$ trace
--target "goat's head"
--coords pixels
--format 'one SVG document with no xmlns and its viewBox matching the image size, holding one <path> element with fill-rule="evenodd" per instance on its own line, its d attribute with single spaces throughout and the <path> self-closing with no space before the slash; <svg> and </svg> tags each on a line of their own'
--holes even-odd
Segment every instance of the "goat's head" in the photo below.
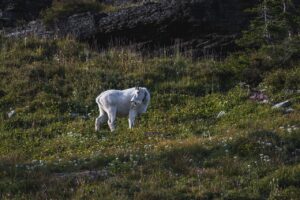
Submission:
<svg viewBox="0 0 300 200">
<path fill-rule="evenodd" d="M 131 98 L 131 102 L 135 103 L 136 104 L 141 104 L 146 101 L 145 100 L 147 97 L 148 93 L 146 89 L 144 88 L 139 87 L 135 87 L 135 89 L 133 93 L 133 97 Z"/>
</svg>

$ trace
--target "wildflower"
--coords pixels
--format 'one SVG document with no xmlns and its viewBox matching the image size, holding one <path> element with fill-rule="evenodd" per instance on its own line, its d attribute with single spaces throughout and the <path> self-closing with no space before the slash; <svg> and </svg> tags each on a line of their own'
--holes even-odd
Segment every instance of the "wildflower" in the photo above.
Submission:
<svg viewBox="0 0 300 200">
<path fill-rule="evenodd" d="M 259 154 L 260 157 L 263 158 L 264 154 Z"/>
<path fill-rule="evenodd" d="M 265 143 L 266 146 L 272 146 L 272 143 Z"/>
</svg>

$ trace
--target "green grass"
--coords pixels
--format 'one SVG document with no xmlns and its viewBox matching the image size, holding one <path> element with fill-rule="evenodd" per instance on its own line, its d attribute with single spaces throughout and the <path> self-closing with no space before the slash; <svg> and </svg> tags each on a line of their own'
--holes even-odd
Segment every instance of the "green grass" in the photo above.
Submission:
<svg viewBox="0 0 300 200">
<path fill-rule="evenodd" d="M 46 9 L 41 12 L 41 16 L 44 22 L 48 25 L 49 25 L 63 18 L 65 18 L 78 13 L 91 12 L 113 11 L 115 8 L 112 6 L 104 4 L 99 1 L 95 0 L 66 0 L 60 1 L 54 0 L 51 7 L 50 7 Z"/>
<path fill-rule="evenodd" d="M 263 74 L 259 87 L 264 88 L 274 103 L 287 98 L 293 101 L 294 112 L 287 114 L 280 110 L 273 110 L 270 104 L 262 104 L 248 100 L 248 90 L 236 85 L 243 79 L 243 70 L 251 66 L 251 56 L 234 55 L 223 61 L 204 59 L 196 61 L 179 55 L 148 58 L 126 49 L 112 49 L 101 53 L 93 51 L 87 46 L 70 39 L 44 40 L 33 39 L 14 41 L 8 41 L 1 39 L 0 66 L 0 195 L 2 199 L 184 199 L 297 199 L 299 195 L 300 104 L 298 92 L 291 92 L 286 96 L 286 90 L 299 90 L 299 67 L 296 63 L 284 69 L 276 68 Z M 136 126 L 132 131 L 127 128 L 127 119 L 118 118 L 116 132 L 110 133 L 106 124 L 98 134 L 94 130 L 94 120 L 98 113 L 95 97 L 102 91 L 112 88 L 128 88 L 137 85 L 149 87 L 152 98 L 148 112 L 138 119 Z M 106 171 L 106 176 L 79 176 L 83 171 Z M 7 114 L 11 109 L 17 111 L 13 117 L 8 118 Z M 219 111 L 226 111 L 225 117 L 217 118 Z M 279 74 L 284 74 L 284 81 L 279 80 Z"/>
</svg>

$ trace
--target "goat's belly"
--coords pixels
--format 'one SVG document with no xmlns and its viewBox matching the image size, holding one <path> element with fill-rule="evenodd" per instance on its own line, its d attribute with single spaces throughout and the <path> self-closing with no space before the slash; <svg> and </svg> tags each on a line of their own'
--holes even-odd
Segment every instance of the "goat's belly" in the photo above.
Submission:
<svg viewBox="0 0 300 200">
<path fill-rule="evenodd" d="M 129 113 L 123 113 L 117 112 L 117 116 L 120 117 L 128 117 Z"/>
<path fill-rule="evenodd" d="M 123 117 L 127 117 L 129 114 L 129 109 L 127 108 L 117 108 L 117 116 Z"/>
</svg>

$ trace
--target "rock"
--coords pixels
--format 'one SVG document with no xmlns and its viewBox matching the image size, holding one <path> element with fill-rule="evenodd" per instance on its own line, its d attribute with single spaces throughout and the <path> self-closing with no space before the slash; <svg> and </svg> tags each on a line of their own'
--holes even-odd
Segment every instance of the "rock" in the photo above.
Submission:
<svg viewBox="0 0 300 200">
<path fill-rule="evenodd" d="M 282 108 L 286 108 L 290 106 L 291 106 L 291 102 L 288 100 L 286 101 L 275 104 L 272 108 L 275 109 Z"/>
<path fill-rule="evenodd" d="M 13 38 L 24 38 L 30 36 L 32 36 L 42 38 L 50 38 L 54 36 L 55 34 L 55 33 L 52 29 L 52 31 L 46 29 L 46 27 L 41 20 L 36 20 L 38 21 L 32 21 L 25 26 L 19 27 L 18 27 L 7 32 L 6 33 L 6 37 Z"/>
<path fill-rule="evenodd" d="M 45 25 L 42 20 L 31 21 L 31 22 L 24 26 L 11 29 L 8 29 L 4 31 L 5 36 L 11 38 L 22 38 L 26 37 L 31 36 L 42 38 L 51 38 L 59 36 L 60 37 L 64 37 L 70 35 L 77 39 L 83 40 L 92 37 L 96 34 L 95 19 L 99 19 L 99 18 L 107 15 L 103 13 L 93 14 L 89 12 L 85 12 L 87 13 L 76 14 L 66 18 L 61 19 L 51 25 Z"/>
<path fill-rule="evenodd" d="M 85 12 L 87 13 L 82 13 L 73 15 L 65 19 L 58 21 L 55 25 L 55 32 L 59 35 L 63 37 L 67 35 L 71 35 L 76 38 L 81 40 L 84 39 L 92 37 L 96 32 L 96 25 L 95 21 L 97 18 L 106 16 L 106 14 L 104 13 L 97 14 L 93 14 L 89 12 Z"/>
<path fill-rule="evenodd" d="M 234 41 L 242 29 L 248 24 L 249 18 L 242 10 L 252 5 L 254 1 L 249 1 L 245 4 L 235 0 L 227 0 L 223 1 L 213 0 L 175 1 L 165 1 L 154 3 L 149 3 L 142 6 L 127 8 L 111 14 L 99 20 L 97 26 L 97 38 L 99 46 L 106 46 L 113 43 L 107 43 L 107 41 L 112 41 L 120 45 L 128 43 L 134 43 L 139 50 L 155 52 L 157 54 L 165 53 L 169 54 L 173 54 L 179 51 L 189 52 L 193 56 L 212 54 L 218 55 L 235 48 Z"/>
<path fill-rule="evenodd" d="M 226 112 L 224 111 L 220 111 L 217 116 L 217 118 L 220 118 L 226 115 Z"/>
<path fill-rule="evenodd" d="M 9 118 L 13 117 L 16 113 L 16 111 L 15 110 L 11 110 L 11 111 L 7 113 L 8 118 Z"/>
<path fill-rule="evenodd" d="M 284 112 L 287 114 L 294 112 L 294 109 L 292 108 L 287 108 Z"/>
<path fill-rule="evenodd" d="M 60 19 L 51 27 L 46 27 L 39 19 L 26 26 L 4 31 L 7 37 L 23 37 L 32 35 L 44 38 L 51 36 L 53 37 L 58 36 L 63 37 L 67 35 L 71 35 L 80 40 L 87 41 L 94 45 L 97 44 L 102 49 L 108 48 L 114 45 L 133 47 L 143 53 L 159 54 L 163 53 L 170 54 L 174 54 L 179 51 L 184 52 L 195 57 L 210 54 L 214 54 L 214 56 L 220 56 L 233 50 L 236 48 L 234 41 L 240 33 L 247 25 L 250 19 L 249 15 L 244 12 L 245 9 L 253 6 L 258 0 L 241 1 L 237 0 L 195 0 L 191 1 L 171 0 L 163 0 L 140 4 L 127 8 L 126 7 L 115 12 L 103 13 L 90 13 L 92 12 L 81 13 Z"/>
<path fill-rule="evenodd" d="M 249 98 L 254 101 L 260 102 L 263 103 L 267 103 L 269 102 L 268 98 L 269 99 L 267 95 L 262 92 L 264 91 L 252 91 L 252 92 Z"/>
</svg>

